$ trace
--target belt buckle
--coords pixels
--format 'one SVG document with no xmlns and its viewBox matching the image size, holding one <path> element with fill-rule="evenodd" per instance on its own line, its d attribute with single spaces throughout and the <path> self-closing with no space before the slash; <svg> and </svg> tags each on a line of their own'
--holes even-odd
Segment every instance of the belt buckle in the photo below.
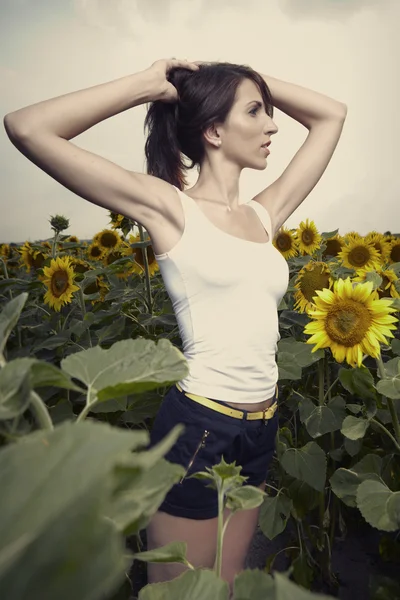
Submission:
<svg viewBox="0 0 400 600">
<path fill-rule="evenodd" d="M 262 417 L 264 425 L 267 426 L 268 424 L 268 419 L 266 418 L 266 414 L 268 410 L 269 407 L 266 408 L 266 409 L 262 411 L 263 413 L 263 417 Z"/>
</svg>

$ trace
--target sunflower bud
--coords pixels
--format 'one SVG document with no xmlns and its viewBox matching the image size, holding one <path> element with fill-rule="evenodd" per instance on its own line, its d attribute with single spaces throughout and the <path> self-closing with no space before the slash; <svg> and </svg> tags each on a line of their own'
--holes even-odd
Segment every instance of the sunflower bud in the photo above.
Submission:
<svg viewBox="0 0 400 600">
<path fill-rule="evenodd" d="M 53 230 L 58 233 L 69 228 L 69 220 L 64 217 L 60 215 L 55 215 L 57 216 L 51 217 L 50 221 L 49 221 Z"/>
</svg>

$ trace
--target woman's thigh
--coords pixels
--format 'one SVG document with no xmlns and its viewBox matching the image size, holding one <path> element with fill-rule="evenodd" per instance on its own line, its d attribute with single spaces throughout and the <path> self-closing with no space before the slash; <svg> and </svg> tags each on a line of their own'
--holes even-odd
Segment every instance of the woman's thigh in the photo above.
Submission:
<svg viewBox="0 0 400 600">
<path fill-rule="evenodd" d="M 186 558 L 195 568 L 213 568 L 215 562 L 217 535 L 217 518 L 198 520 L 175 516 L 158 510 L 147 527 L 147 549 L 151 550 L 175 541 L 181 541 L 187 544 Z M 176 563 L 148 563 L 148 583 L 154 583 L 168 581 L 177 577 L 189 567 Z"/>
</svg>

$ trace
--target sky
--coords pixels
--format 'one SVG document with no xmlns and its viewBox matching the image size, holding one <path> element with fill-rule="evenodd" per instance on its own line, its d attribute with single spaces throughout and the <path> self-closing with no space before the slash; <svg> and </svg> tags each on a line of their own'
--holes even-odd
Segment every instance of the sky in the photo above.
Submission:
<svg viewBox="0 0 400 600">
<path fill-rule="evenodd" d="M 348 104 L 348 116 L 336 151 L 320 182 L 285 223 L 288 228 L 296 227 L 307 218 L 312 219 L 320 232 L 338 229 L 341 235 L 353 229 L 365 236 L 370 230 L 400 232 L 400 198 L 398 177 L 400 122 L 397 114 L 400 103 L 400 81 L 398 76 L 400 0 L 40 0 L 0 0 L 0 108 L 2 115 L 30 104 L 116 79 L 145 69 L 158 59 L 173 56 L 190 60 L 224 61 L 249 65 L 261 73 L 313 89 Z M 24 157 L 11 143 L 2 126 L 0 132 L 0 173 L 2 188 L 0 199 L 0 243 L 32 241 L 51 237 L 50 217 L 60 213 L 70 220 L 69 234 L 86 240 L 109 225 L 108 211 L 90 203 L 66 189 Z M 75 138 L 72 142 L 132 171 L 145 172 L 143 124 L 146 112 L 143 104 L 106 120 Z M 240 187 L 241 201 L 247 201 L 279 177 L 305 139 L 308 130 L 277 109 L 274 119 L 279 127 L 265 171 L 243 170 Z M 190 186 L 196 182 L 197 173 L 194 169 L 189 177 Z"/>
</svg>

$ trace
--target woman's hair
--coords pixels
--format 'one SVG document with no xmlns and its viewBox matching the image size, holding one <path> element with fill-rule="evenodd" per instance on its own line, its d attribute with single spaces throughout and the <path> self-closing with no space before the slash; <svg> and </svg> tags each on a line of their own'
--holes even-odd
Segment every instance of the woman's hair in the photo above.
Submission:
<svg viewBox="0 0 400 600">
<path fill-rule="evenodd" d="M 267 112 L 272 118 L 273 114 L 272 97 L 269 88 L 261 75 L 248 66 L 228 63 L 205 63 L 195 72 L 180 67 L 170 71 L 168 79 L 177 89 L 179 100 L 174 103 L 156 101 L 151 103 L 145 119 L 144 128 L 148 128 L 149 132 L 145 145 L 145 153 L 147 165 L 147 173 L 162 179 L 174 185 L 181 191 L 187 184 L 184 172 L 196 165 L 201 166 L 205 156 L 205 144 L 203 133 L 214 123 L 224 123 L 234 103 L 238 86 L 246 78 L 252 80 L 259 88 Z M 184 161 L 184 155 L 192 161 L 188 167 Z"/>
</svg>

